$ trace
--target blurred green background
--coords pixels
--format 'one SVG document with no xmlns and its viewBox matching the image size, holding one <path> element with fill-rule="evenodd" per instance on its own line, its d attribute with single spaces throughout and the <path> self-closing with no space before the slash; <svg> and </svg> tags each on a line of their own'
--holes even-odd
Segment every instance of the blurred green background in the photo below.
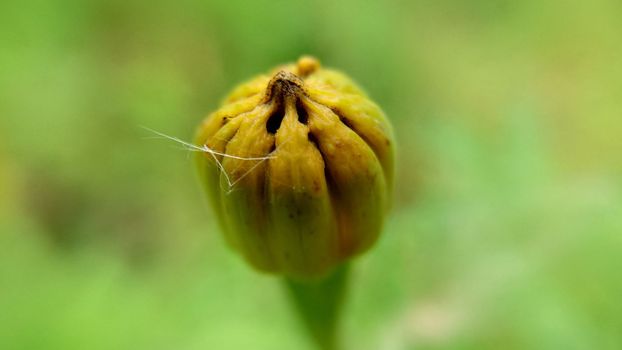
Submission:
<svg viewBox="0 0 622 350">
<path fill-rule="evenodd" d="M 0 3 L 0 349 L 312 349 L 290 307 L 278 279 L 253 272 L 225 246 L 202 195 L 188 152 L 142 128 L 148 127 L 189 141 L 202 116 L 215 109 L 226 92 L 242 80 L 308 53 L 318 57 L 324 65 L 348 72 L 385 110 L 395 125 L 399 149 L 396 199 L 382 239 L 371 252 L 358 260 L 343 328 L 348 349 L 622 349 L 622 2 L 615 0 L 573 1 L 455 1 L 240 1 L 10 0 Z"/>
</svg>

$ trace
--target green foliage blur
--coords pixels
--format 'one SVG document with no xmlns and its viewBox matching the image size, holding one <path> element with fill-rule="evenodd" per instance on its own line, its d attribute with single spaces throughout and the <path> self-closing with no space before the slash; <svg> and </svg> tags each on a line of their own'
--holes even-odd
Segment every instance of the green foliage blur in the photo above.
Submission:
<svg viewBox="0 0 622 350">
<path fill-rule="evenodd" d="M 310 343 L 291 309 L 279 279 L 253 272 L 239 257 L 227 249 L 203 197 L 189 154 L 175 143 L 157 137 L 145 127 L 190 141 L 196 125 L 236 83 L 308 53 L 354 77 L 384 109 L 394 123 L 399 149 L 395 202 L 382 239 L 372 251 L 357 260 L 343 326 L 346 349 L 622 349 L 622 2 L 616 0 L 384 1 L 249 1 L 7 0 L 0 2 L 0 349 L 311 349 Z"/>
</svg>

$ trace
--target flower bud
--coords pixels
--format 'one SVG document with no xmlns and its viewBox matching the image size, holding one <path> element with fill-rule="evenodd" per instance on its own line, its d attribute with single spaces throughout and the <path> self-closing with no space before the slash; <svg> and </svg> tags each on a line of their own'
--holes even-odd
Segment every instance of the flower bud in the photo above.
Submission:
<svg viewBox="0 0 622 350">
<path fill-rule="evenodd" d="M 393 144 L 391 127 L 381 110 L 346 76 L 334 70 L 323 69 L 315 59 L 304 56 L 295 64 L 280 67 L 267 75 L 262 75 L 236 88 L 225 100 L 220 109 L 209 115 L 199 128 L 195 144 L 206 152 L 198 152 L 197 161 L 201 177 L 213 207 L 221 222 L 226 241 L 257 269 L 300 279 L 311 279 L 323 276 L 339 264 L 371 247 L 379 235 L 388 206 L 393 179 Z"/>
</svg>

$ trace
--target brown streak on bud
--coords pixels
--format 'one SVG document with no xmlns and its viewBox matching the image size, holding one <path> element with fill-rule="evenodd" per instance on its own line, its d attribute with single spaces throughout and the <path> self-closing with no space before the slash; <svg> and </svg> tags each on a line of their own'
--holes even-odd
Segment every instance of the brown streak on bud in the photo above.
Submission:
<svg viewBox="0 0 622 350">
<path fill-rule="evenodd" d="M 293 96 L 306 95 L 303 86 L 304 84 L 301 78 L 290 72 L 284 71 L 280 71 L 269 81 L 263 101 L 265 104 L 274 99 L 281 101 L 286 96 Z"/>
</svg>

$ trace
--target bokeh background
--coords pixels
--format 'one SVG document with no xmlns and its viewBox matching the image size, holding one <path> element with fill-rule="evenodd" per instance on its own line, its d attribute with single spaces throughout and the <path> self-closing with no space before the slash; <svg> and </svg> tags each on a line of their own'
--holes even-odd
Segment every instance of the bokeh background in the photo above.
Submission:
<svg viewBox="0 0 622 350">
<path fill-rule="evenodd" d="M 394 123 L 399 147 L 396 200 L 383 237 L 371 252 L 358 260 L 344 323 L 346 349 L 622 349 L 622 3 L 616 0 L 384 1 L 252 1 L 4 0 L 0 4 L 0 349 L 312 349 L 289 305 L 278 279 L 253 272 L 225 246 L 203 197 L 188 152 L 171 142 L 157 138 L 143 126 L 190 141 L 197 123 L 240 81 L 304 54 L 316 55 L 324 64 L 347 72 L 383 107 Z"/>
</svg>

